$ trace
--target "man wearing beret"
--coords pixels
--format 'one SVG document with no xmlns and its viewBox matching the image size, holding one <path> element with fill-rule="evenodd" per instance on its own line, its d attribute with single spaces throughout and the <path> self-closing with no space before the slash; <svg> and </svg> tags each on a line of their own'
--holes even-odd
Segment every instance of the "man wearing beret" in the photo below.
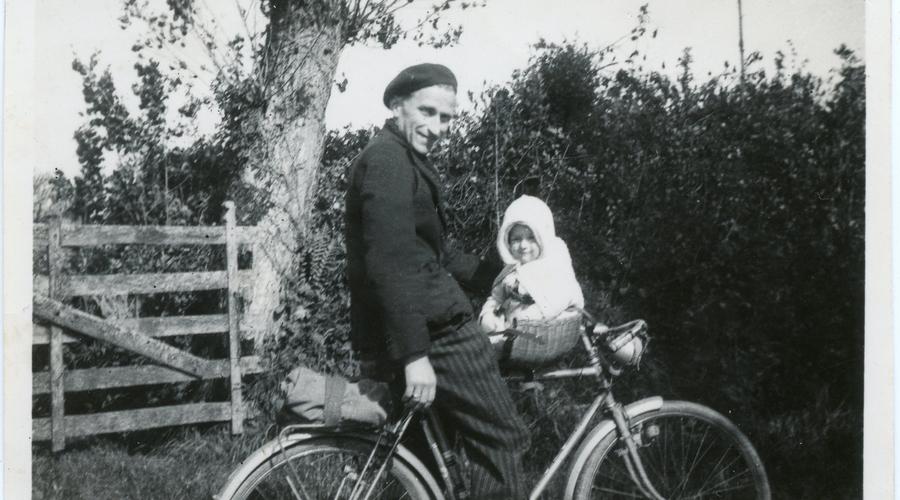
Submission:
<svg viewBox="0 0 900 500">
<path fill-rule="evenodd" d="M 433 404 L 447 427 L 460 433 L 470 464 L 470 487 L 474 498 L 514 499 L 523 497 L 520 455 L 528 445 L 528 435 L 499 372 L 490 343 L 477 327 L 471 305 L 460 285 L 476 290 L 490 285 L 498 269 L 485 261 L 450 249 L 445 240 L 446 224 L 442 189 L 437 171 L 426 156 L 437 140 L 447 132 L 456 111 L 456 78 L 448 68 L 434 64 L 419 64 L 401 71 L 385 89 L 383 101 L 393 115 L 352 164 L 346 201 L 346 239 L 351 300 L 352 344 L 363 360 L 385 361 L 395 375 L 394 389 L 406 402 L 423 407 Z"/>
</svg>

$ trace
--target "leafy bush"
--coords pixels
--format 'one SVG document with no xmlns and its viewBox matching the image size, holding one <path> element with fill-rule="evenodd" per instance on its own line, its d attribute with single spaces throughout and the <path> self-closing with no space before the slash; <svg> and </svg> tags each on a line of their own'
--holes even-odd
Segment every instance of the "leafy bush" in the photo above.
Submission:
<svg viewBox="0 0 900 500">
<path fill-rule="evenodd" d="M 695 83 L 686 50 L 677 80 L 627 63 L 609 73 L 609 53 L 569 43 L 558 45 L 540 43 L 528 67 L 515 73 L 508 84 L 487 89 L 476 98 L 476 111 L 464 115 L 436 160 L 447 187 L 453 238 L 475 253 L 490 252 L 503 208 L 521 191 L 543 197 L 554 211 L 558 233 L 568 242 L 591 309 L 609 323 L 640 316 L 649 321 L 655 340 L 644 370 L 623 389 L 625 394 L 662 393 L 665 397 L 698 400 L 732 417 L 758 445 L 779 497 L 808 498 L 858 496 L 861 482 L 864 195 L 864 67 L 847 48 L 837 49 L 844 62 L 831 84 L 798 69 L 788 70 L 781 55 L 771 76 L 751 64 L 743 83 L 733 68 L 703 83 Z M 288 351 L 330 371 L 342 365 L 331 356 L 350 358 L 346 342 L 346 289 L 339 278 L 300 301 L 309 312 L 308 321 L 286 329 L 305 338 Z M 331 134 L 317 211 L 328 223 L 316 227 L 340 241 L 342 172 L 366 139 L 363 130 Z M 572 414 L 525 405 L 532 418 L 568 429 Z M 853 465 L 826 487 L 816 477 L 848 462 Z M 561 391 L 551 401 L 577 402 L 578 391 Z M 552 445 L 538 442 L 533 457 L 546 456 Z"/>
<path fill-rule="evenodd" d="M 643 370 L 624 385 L 620 395 L 659 394 L 706 403 L 735 420 L 759 447 L 778 496 L 789 498 L 859 497 L 861 483 L 864 209 L 864 66 L 849 49 L 836 50 L 844 62 L 827 81 L 788 65 L 779 54 L 774 74 L 765 74 L 752 57 L 743 82 L 732 67 L 700 84 L 692 75 L 690 51 L 684 52 L 676 79 L 639 67 L 637 55 L 624 62 L 612 61 L 611 51 L 571 43 L 551 44 L 540 42 L 528 66 L 514 73 L 509 82 L 474 95 L 475 110 L 460 117 L 455 131 L 435 159 L 445 181 L 452 237 L 470 252 L 490 253 L 503 209 L 522 191 L 543 197 L 554 211 L 558 233 L 569 245 L 590 309 L 607 322 L 645 317 L 656 340 Z M 107 77 L 90 64 L 82 66 L 88 101 L 97 117 L 77 135 L 82 174 L 74 183 L 58 182 L 58 190 L 74 198 L 72 211 L 85 222 L 147 223 L 160 220 L 207 223 L 219 221 L 218 200 L 242 192 L 240 143 L 218 138 L 183 149 L 133 149 L 129 138 L 158 128 L 134 125 L 109 95 Z M 366 143 L 370 131 L 345 129 L 329 132 L 311 225 L 299 245 L 302 254 L 277 312 L 283 331 L 261 348 L 272 371 L 257 381 L 252 394 L 270 411 L 283 373 L 300 362 L 330 372 L 350 374 L 356 370 L 348 342 L 348 294 L 343 274 L 343 198 L 348 164 Z M 555 429 L 571 426 L 571 405 L 585 394 L 565 385 L 536 406 L 529 394 L 518 395 L 525 413 Z M 137 160 L 111 176 L 102 176 L 99 166 L 104 150 Z M 161 82 L 150 64 L 140 70 L 145 87 L 138 95 L 151 95 Z M 133 135 L 94 133 L 93 128 L 116 125 Z M 546 455 L 553 439 L 538 441 L 530 458 Z M 141 123 L 153 124 L 159 112 L 146 106 Z M 178 203 L 147 203 L 173 196 Z M 174 175 L 181 191 L 168 190 Z M 184 265 L 203 265 L 200 258 Z"/>
<path fill-rule="evenodd" d="M 138 62 L 134 67 L 139 80 L 131 89 L 139 103 L 137 110 L 129 112 L 118 93 L 110 72 L 99 67 L 96 56 L 86 61 L 74 60 L 72 68 L 81 75 L 85 110 L 84 124 L 74 132 L 81 173 L 70 180 L 58 172 L 56 177 L 40 179 L 35 188 L 40 195 L 40 203 L 35 205 L 35 222 L 48 222 L 55 212 L 67 222 L 86 224 L 150 225 L 220 225 L 224 209 L 222 203 L 231 197 L 242 165 L 224 132 L 180 146 L 178 138 L 194 134 L 194 101 L 172 110 L 168 96 L 183 83 L 164 75 L 155 61 Z M 225 266 L 225 247 L 191 246 L 106 245 L 66 251 L 64 266 L 65 274 L 118 274 L 223 270 Z M 105 318 L 118 318 L 222 313 L 225 309 L 225 293 L 216 291 L 129 296 L 87 296 L 70 299 L 71 305 Z M 208 399 L 226 399 L 228 393 L 222 381 L 111 391 L 96 391 L 69 395 L 66 399 L 66 413 L 78 413 Z M 67 369 L 143 364 L 147 359 L 104 342 L 88 340 L 65 346 L 64 361 Z M 227 345 L 221 335 L 168 337 L 164 341 L 203 357 L 220 358 L 227 355 Z M 34 247 L 34 274 L 48 274 L 47 249 Z M 34 349 L 34 369 L 46 369 L 49 355 L 46 347 Z M 33 414 L 43 416 L 48 412 L 49 398 L 41 395 L 33 400 Z"/>
</svg>

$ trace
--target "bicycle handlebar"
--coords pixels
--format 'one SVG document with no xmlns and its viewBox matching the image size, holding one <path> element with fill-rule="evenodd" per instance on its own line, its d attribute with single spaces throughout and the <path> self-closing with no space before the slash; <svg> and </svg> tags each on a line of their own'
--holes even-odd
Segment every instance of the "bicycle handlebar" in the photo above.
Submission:
<svg viewBox="0 0 900 500">
<path fill-rule="evenodd" d="M 599 338 L 616 338 L 624 336 L 627 336 L 627 334 L 636 335 L 647 327 L 646 322 L 641 319 L 636 319 L 616 326 L 610 327 L 604 324 L 600 323 L 595 324 L 592 326 L 591 333 Z"/>
</svg>

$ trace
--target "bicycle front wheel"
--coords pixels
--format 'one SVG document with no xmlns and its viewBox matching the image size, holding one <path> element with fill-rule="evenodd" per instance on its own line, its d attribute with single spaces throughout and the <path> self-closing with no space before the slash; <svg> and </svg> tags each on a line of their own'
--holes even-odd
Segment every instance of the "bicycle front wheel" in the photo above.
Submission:
<svg viewBox="0 0 900 500">
<path fill-rule="evenodd" d="M 666 401 L 659 410 L 639 415 L 630 419 L 630 429 L 637 442 L 638 455 L 652 485 L 662 497 L 668 499 L 711 499 L 770 500 L 771 494 L 766 474 L 759 456 L 746 436 L 728 419 L 711 409 L 695 403 L 675 401 Z M 592 450 L 578 479 L 574 497 L 580 499 L 647 498 L 645 494 L 632 478 L 627 463 L 628 451 L 615 430 L 610 433 Z"/>
<path fill-rule="evenodd" d="M 323 437 L 309 440 L 277 452 L 246 476 L 230 499 L 223 498 L 218 500 L 252 500 L 344 499 L 348 498 L 358 476 L 366 462 L 373 445 L 356 440 L 331 437 Z M 387 500 L 403 499 L 418 500 L 432 500 L 432 496 L 415 470 L 399 458 L 394 457 L 377 488 L 369 498 Z"/>
</svg>

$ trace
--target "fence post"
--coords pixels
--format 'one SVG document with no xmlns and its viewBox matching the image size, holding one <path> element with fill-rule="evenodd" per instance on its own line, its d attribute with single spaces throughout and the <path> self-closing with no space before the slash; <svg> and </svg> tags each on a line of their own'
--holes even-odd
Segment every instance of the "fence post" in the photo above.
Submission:
<svg viewBox="0 0 900 500">
<path fill-rule="evenodd" d="M 233 434 L 241 434 L 243 430 L 243 423 L 244 411 L 242 397 L 241 357 L 240 346 L 241 338 L 239 330 L 238 313 L 239 288 L 238 277 L 238 243 L 236 231 L 236 219 L 234 202 L 228 201 L 224 203 L 226 209 L 225 216 L 226 258 L 227 264 L 227 295 L 231 395 L 231 429 Z"/>
<path fill-rule="evenodd" d="M 49 352 L 49 361 L 51 404 L 51 445 L 54 452 L 62 451 L 65 446 L 64 386 L 63 331 L 61 327 L 51 324 L 50 329 Z M 49 268 L 48 285 L 50 298 L 61 301 L 61 281 L 64 268 L 64 256 L 61 243 L 62 235 L 62 216 L 58 214 L 50 220 L 48 239 L 48 254 Z"/>
</svg>

